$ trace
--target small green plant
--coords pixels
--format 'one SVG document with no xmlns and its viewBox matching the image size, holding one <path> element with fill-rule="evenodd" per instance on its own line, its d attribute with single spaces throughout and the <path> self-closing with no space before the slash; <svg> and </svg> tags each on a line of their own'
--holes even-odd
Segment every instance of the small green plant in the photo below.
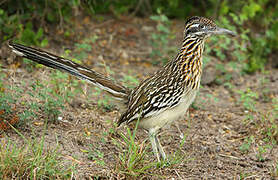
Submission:
<svg viewBox="0 0 278 180">
<path fill-rule="evenodd" d="M 87 151 L 88 153 L 88 159 L 91 160 L 92 160 L 97 164 L 101 166 L 105 166 L 104 155 L 104 153 L 95 148 L 93 148 L 93 147 L 90 143 L 89 147 L 91 148 Z"/>
<path fill-rule="evenodd" d="M 18 28 L 19 20 L 19 19 L 17 15 L 16 14 L 10 15 L 9 16 L 8 12 L 1 8 L 0 11 L 0 33 L 1 31 L 4 35 L 0 37 L 0 40 L 1 42 L 6 40 L 10 38 L 16 31 L 19 31 L 19 26 Z"/>
<path fill-rule="evenodd" d="M 216 103 L 217 102 L 220 100 L 212 94 L 207 93 L 206 96 L 207 98 Z"/>
<path fill-rule="evenodd" d="M 19 26 L 20 29 L 18 37 L 19 35 L 19 37 L 18 41 L 23 43 L 27 45 L 33 45 L 41 47 L 44 47 L 48 45 L 48 41 L 47 38 L 43 38 L 44 36 L 44 30 L 41 28 L 40 27 L 36 33 L 33 29 L 33 26 L 31 22 L 28 22 L 25 26 L 25 27 L 22 25 Z"/>
<path fill-rule="evenodd" d="M 267 54 L 271 53 L 269 48 L 265 48 L 267 44 L 267 40 L 264 38 L 259 37 L 261 38 L 259 38 L 255 38 L 251 39 L 252 48 L 251 53 L 251 57 L 250 55 L 248 65 L 245 69 L 247 73 L 252 73 L 258 70 L 264 71 L 264 67 L 267 61 Z"/>
<path fill-rule="evenodd" d="M 255 106 L 257 97 L 258 99 L 258 95 L 257 93 L 252 91 L 252 90 L 248 88 L 246 91 L 243 91 L 239 90 L 238 92 L 240 95 L 240 99 L 239 101 L 243 104 L 244 108 L 250 111 L 256 111 L 256 107 Z"/>
<path fill-rule="evenodd" d="M 5 110 L 6 113 L 11 113 L 12 111 L 12 105 L 14 105 L 16 103 L 16 99 L 14 98 L 12 94 L 4 92 L 0 92 L 0 110 Z M 0 115 L 3 116 L 3 115 L 4 114 Z"/>
<path fill-rule="evenodd" d="M 62 112 L 59 110 L 64 108 L 64 99 L 55 92 L 50 88 L 44 88 L 44 85 L 37 81 L 32 87 L 34 92 L 39 92 L 36 94 L 30 94 L 33 98 L 37 98 L 42 102 L 40 103 L 34 104 L 34 109 L 37 110 L 41 109 L 44 114 L 46 115 L 48 120 L 55 122 L 57 119 L 59 114 Z"/>
<path fill-rule="evenodd" d="M 75 58 L 79 61 L 80 61 L 87 58 L 88 56 L 88 54 L 91 50 L 91 45 L 87 43 L 84 43 L 80 44 L 75 44 L 76 48 L 76 53 L 74 53 Z M 76 62 L 79 63 L 81 62 Z"/>
<path fill-rule="evenodd" d="M 264 139 L 264 141 L 272 146 L 276 145 L 278 142 L 278 127 L 277 123 L 278 117 L 277 101 L 278 103 L 277 99 L 273 99 L 271 109 L 266 112 L 260 112 L 259 115 L 259 121 L 256 122 L 256 126 L 259 130 L 260 134 L 263 135 Z"/>
<path fill-rule="evenodd" d="M 258 148 L 258 152 L 256 154 L 257 160 L 260 161 L 264 161 L 265 159 L 264 155 L 267 151 L 267 149 L 272 149 L 272 146 L 269 144 L 265 144 L 267 145 L 259 146 Z"/>
<path fill-rule="evenodd" d="M 250 152 L 249 151 L 252 144 L 253 142 L 254 144 L 254 137 L 252 136 L 248 137 L 247 137 L 244 142 L 239 148 L 239 150 L 243 152 L 244 153 Z"/>
<path fill-rule="evenodd" d="M 72 60 L 77 63 L 81 63 L 81 60 L 87 59 L 90 52 L 91 52 L 92 48 L 92 44 L 94 44 L 98 38 L 98 37 L 99 36 L 95 35 L 87 39 L 85 39 L 81 42 L 83 43 L 76 43 L 75 46 L 76 47 L 73 54 L 75 58 Z"/>
<path fill-rule="evenodd" d="M 161 10 L 159 9 L 157 9 L 158 15 L 152 15 L 150 18 L 155 21 L 157 22 L 157 24 L 156 28 L 158 32 L 159 33 L 152 33 L 151 36 L 151 44 L 153 48 L 152 47 L 151 57 L 161 58 L 162 56 L 162 62 L 165 63 L 168 61 L 169 56 L 169 52 L 171 52 L 171 50 L 168 46 L 169 40 L 169 38 L 175 38 L 173 37 L 175 36 L 171 35 L 170 26 L 170 21 L 166 15 L 162 14 Z M 153 63 L 157 63 L 155 60 Z"/>
<path fill-rule="evenodd" d="M 97 87 L 95 87 L 95 91 L 96 90 L 94 94 L 95 96 L 99 97 L 97 101 L 98 107 L 100 107 L 107 111 L 110 111 L 114 106 L 111 100 L 111 96 L 104 94 L 101 96 L 100 95 L 102 94 L 102 90 Z"/>
<path fill-rule="evenodd" d="M 242 172 L 240 172 L 240 180 L 242 180 L 247 179 L 245 178 L 250 176 L 250 173 Z"/>
<path fill-rule="evenodd" d="M 60 96 L 67 102 L 69 102 L 70 98 L 71 98 L 78 93 L 81 93 L 82 91 L 81 87 L 80 86 L 79 81 L 75 79 L 71 79 L 69 74 L 56 70 L 50 74 L 51 80 L 50 78 L 50 83 L 52 86 L 50 89 L 50 93 L 54 95 L 55 96 Z M 82 82 L 81 80 L 80 82 Z M 46 83 L 48 83 L 47 81 Z"/>
<path fill-rule="evenodd" d="M 176 164 L 177 165 L 178 165 L 182 163 L 191 161 L 194 159 L 189 159 L 185 156 L 187 155 L 179 149 L 176 152 L 169 154 L 167 160 L 165 161 L 163 161 L 156 166 L 161 167 L 167 167 L 174 168 Z"/>
<path fill-rule="evenodd" d="M 139 84 L 139 80 L 135 77 L 130 75 L 125 75 L 123 81 L 124 85 L 129 88 L 134 88 Z"/>
</svg>

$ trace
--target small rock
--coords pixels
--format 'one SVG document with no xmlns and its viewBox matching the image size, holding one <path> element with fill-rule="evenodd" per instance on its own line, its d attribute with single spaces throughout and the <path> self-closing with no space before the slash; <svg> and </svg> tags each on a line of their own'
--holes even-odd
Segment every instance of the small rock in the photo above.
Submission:
<svg viewBox="0 0 278 180">
<path fill-rule="evenodd" d="M 217 75 L 217 71 L 214 67 L 210 66 L 209 66 L 205 68 L 204 68 L 202 77 L 201 82 L 202 85 L 208 85 L 212 83 L 216 79 Z"/>
<path fill-rule="evenodd" d="M 79 99 L 75 98 L 71 101 L 70 105 L 74 108 L 84 108 L 84 100 Z"/>
<path fill-rule="evenodd" d="M 120 50 L 120 57 L 124 59 L 128 59 L 129 57 L 126 51 L 124 50 Z"/>
<path fill-rule="evenodd" d="M 142 28 L 142 32 L 143 31 L 147 32 L 154 31 L 154 28 L 151 26 L 143 26 Z"/>
<path fill-rule="evenodd" d="M 8 63 L 8 65 L 13 64 L 16 59 L 17 55 L 16 57 L 16 54 L 11 51 L 11 48 L 7 47 L 9 46 L 5 44 L 0 48 L 0 60 L 1 58 L 3 62 L 4 61 L 7 65 Z"/>
</svg>

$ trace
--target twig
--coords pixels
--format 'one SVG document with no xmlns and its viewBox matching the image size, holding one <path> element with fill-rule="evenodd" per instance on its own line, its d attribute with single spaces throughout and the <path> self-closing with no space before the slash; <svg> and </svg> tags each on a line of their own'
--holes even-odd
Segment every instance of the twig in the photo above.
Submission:
<svg viewBox="0 0 278 180">
<path fill-rule="evenodd" d="M 142 4 L 143 0 L 139 0 L 139 1 L 135 9 L 130 15 L 130 17 L 132 17 L 136 15 L 140 8 Z"/>
<path fill-rule="evenodd" d="M 175 168 L 174 170 L 178 177 L 182 180 L 182 178 L 179 174 Z"/>
<path fill-rule="evenodd" d="M 99 28 L 105 25 L 113 22 L 114 20 L 115 19 L 111 19 L 109 20 L 108 20 L 100 24 L 96 25 L 92 27 L 94 29 Z"/>
<path fill-rule="evenodd" d="M 245 177 L 244 180 L 248 179 L 252 179 L 259 176 L 255 175 L 250 175 L 252 176 Z"/>
<path fill-rule="evenodd" d="M 224 157 L 228 157 L 229 158 L 241 160 L 242 159 L 234 156 L 232 156 L 223 154 L 219 154 L 219 156 Z"/>
<path fill-rule="evenodd" d="M 72 157 L 73 156 L 66 155 L 65 158 L 74 162 L 78 164 L 84 164 L 84 163 Z"/>
</svg>

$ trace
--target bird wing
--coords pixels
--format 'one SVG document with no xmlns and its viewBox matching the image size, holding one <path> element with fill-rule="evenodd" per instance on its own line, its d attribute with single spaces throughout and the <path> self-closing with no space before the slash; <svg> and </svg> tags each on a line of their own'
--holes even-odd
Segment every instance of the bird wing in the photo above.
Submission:
<svg viewBox="0 0 278 180">
<path fill-rule="evenodd" d="M 158 114 L 167 109 L 172 108 L 179 104 L 181 98 L 183 94 L 184 89 L 178 86 L 184 86 L 181 81 L 177 80 L 181 77 L 173 76 L 170 78 L 166 78 L 158 72 L 158 73 L 142 82 L 136 89 L 134 89 L 130 95 L 130 98 L 128 102 L 128 107 L 126 112 L 122 114 L 118 122 L 119 125 L 124 122 L 129 123 L 139 118 L 145 118 L 157 115 Z M 167 76 L 167 73 L 163 74 Z"/>
</svg>

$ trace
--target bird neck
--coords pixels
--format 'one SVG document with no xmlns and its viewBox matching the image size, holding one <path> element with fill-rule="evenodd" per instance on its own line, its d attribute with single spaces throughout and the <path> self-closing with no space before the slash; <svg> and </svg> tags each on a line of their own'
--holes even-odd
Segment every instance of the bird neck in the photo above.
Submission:
<svg viewBox="0 0 278 180">
<path fill-rule="evenodd" d="M 177 56 L 171 63 L 173 70 L 177 72 L 180 72 L 180 79 L 185 83 L 187 87 L 191 87 L 192 89 L 199 88 L 201 75 L 202 73 L 202 56 L 204 48 L 204 39 L 201 39 L 197 37 L 185 37 L 181 48 L 180 51 Z"/>
<path fill-rule="evenodd" d="M 179 62 L 184 64 L 185 63 L 189 63 L 189 64 L 197 61 L 201 61 L 199 62 L 202 63 L 201 60 L 204 48 L 204 39 L 201 39 L 197 37 L 193 36 L 194 37 L 189 36 L 187 37 L 185 37 L 183 41 L 182 47 L 179 54 L 180 54 L 180 58 L 178 58 L 178 60 Z"/>
<path fill-rule="evenodd" d="M 199 38 L 194 36 L 194 37 L 185 36 L 182 46 L 182 47 L 177 55 L 173 60 L 168 62 L 161 71 L 159 71 L 158 75 L 162 77 L 168 77 L 168 76 L 175 79 L 180 82 L 184 84 L 184 87 L 195 89 L 198 89 L 200 84 L 200 80 L 202 72 L 202 55 L 204 47 L 204 39 Z"/>
</svg>

